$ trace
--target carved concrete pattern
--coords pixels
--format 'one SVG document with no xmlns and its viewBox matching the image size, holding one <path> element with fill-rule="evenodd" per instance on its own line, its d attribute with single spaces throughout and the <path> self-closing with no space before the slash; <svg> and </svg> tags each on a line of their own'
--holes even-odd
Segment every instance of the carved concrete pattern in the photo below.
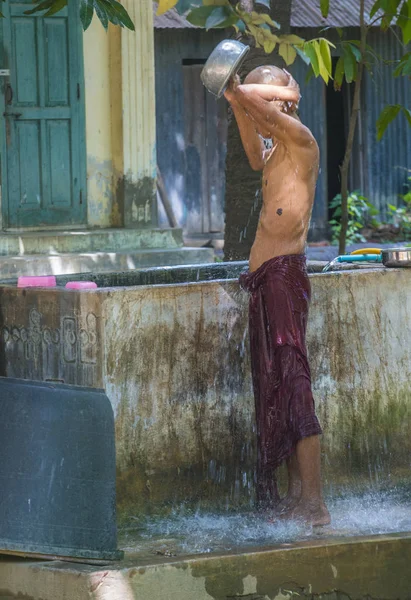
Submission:
<svg viewBox="0 0 411 600">
<path fill-rule="evenodd" d="M 98 333 L 98 318 L 95 314 L 90 312 L 79 322 L 78 317 L 61 317 L 61 327 L 53 329 L 42 323 L 43 315 L 34 308 L 29 312 L 29 320 L 28 327 L 14 325 L 2 327 L 1 334 L 2 341 L 6 344 L 23 343 L 24 357 L 28 360 L 35 360 L 39 358 L 45 347 L 59 351 L 59 356 L 64 363 L 75 364 L 79 362 L 85 364 L 96 364 L 99 338 Z"/>
<path fill-rule="evenodd" d="M 68 363 L 76 363 L 77 359 L 77 323 L 75 318 L 67 317 L 63 317 L 62 322 L 63 320 L 63 360 Z"/>
<path fill-rule="evenodd" d="M 86 328 L 80 330 L 80 354 L 81 362 L 87 364 L 94 364 L 97 362 L 98 334 L 97 326 L 98 324 L 96 314 L 89 312 L 86 317 Z"/>
</svg>

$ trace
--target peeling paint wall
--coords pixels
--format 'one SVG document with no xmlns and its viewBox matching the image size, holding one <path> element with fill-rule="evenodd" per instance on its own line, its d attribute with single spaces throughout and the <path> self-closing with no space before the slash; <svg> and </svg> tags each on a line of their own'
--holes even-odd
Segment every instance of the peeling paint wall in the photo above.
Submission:
<svg viewBox="0 0 411 600">
<path fill-rule="evenodd" d="M 0 356 L 1 374 L 32 379 L 62 379 L 67 383 L 105 387 L 115 411 L 116 423 L 119 509 L 124 517 L 161 508 L 166 511 L 184 501 L 216 508 L 253 505 L 254 490 L 255 444 L 254 411 L 249 359 L 247 321 L 247 297 L 235 281 L 215 281 L 190 284 L 101 289 L 96 291 L 28 290 L 1 288 L 3 348 Z M 309 323 L 308 344 L 318 413 L 323 426 L 323 469 L 326 489 L 377 487 L 404 482 L 410 484 L 411 420 L 411 271 L 378 269 L 311 276 L 313 298 Z"/>
</svg>

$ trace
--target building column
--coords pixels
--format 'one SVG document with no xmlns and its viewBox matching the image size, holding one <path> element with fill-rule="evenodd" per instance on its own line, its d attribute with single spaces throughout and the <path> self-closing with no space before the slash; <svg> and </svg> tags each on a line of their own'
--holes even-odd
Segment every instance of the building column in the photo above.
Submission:
<svg viewBox="0 0 411 600">
<path fill-rule="evenodd" d="M 134 33 L 123 27 L 121 34 L 122 108 L 123 134 L 124 188 L 124 226 L 131 228 L 151 228 L 157 226 L 156 175 L 155 87 L 154 54 L 153 0 L 122 0 L 135 26 Z"/>
</svg>

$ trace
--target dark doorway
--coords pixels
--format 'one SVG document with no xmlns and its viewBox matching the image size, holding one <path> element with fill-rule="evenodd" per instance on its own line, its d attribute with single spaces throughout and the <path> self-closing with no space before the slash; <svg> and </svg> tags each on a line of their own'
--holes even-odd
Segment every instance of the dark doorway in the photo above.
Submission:
<svg viewBox="0 0 411 600">
<path fill-rule="evenodd" d="M 210 234 L 214 234 L 218 237 L 223 235 L 224 227 L 225 164 L 227 137 L 227 103 L 224 98 L 218 100 L 208 92 L 202 83 L 200 76 L 205 60 L 191 59 L 183 59 L 184 111 L 185 137 L 184 141 L 185 153 L 185 198 L 187 214 L 185 228 L 185 233 L 195 237 L 204 235 L 209 239 Z"/>
<path fill-rule="evenodd" d="M 330 203 L 337 194 L 340 193 L 340 167 L 344 157 L 346 138 L 346 112 L 345 108 L 346 100 L 346 85 L 343 85 L 342 91 L 335 91 L 333 81 L 330 81 L 326 89 L 327 127 L 327 152 L 328 194 L 328 202 Z M 339 58 L 333 59 L 333 73 L 335 70 L 335 63 Z"/>
</svg>

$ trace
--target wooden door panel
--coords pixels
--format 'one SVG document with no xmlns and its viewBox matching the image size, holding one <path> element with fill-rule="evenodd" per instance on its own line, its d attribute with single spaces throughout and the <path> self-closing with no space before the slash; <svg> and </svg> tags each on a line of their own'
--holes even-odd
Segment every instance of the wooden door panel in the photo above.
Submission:
<svg viewBox="0 0 411 600">
<path fill-rule="evenodd" d="M 48 163 L 50 166 L 50 181 L 51 203 L 53 207 L 70 207 L 73 193 L 72 186 L 72 172 L 70 140 L 71 136 L 70 125 L 69 121 L 59 120 L 50 121 L 46 122 L 47 130 L 47 139 Z"/>
<path fill-rule="evenodd" d="M 22 121 L 16 120 L 13 124 L 13 130 L 11 135 L 14 139 L 15 155 L 10 162 L 10 174 L 9 178 L 10 186 L 9 192 L 12 196 L 21 198 L 21 211 L 28 211 L 39 210 L 41 194 L 41 167 L 40 158 L 41 154 L 40 147 L 40 123 L 37 121 Z"/>
<path fill-rule="evenodd" d="M 46 92 L 45 105 L 49 107 L 54 106 L 67 106 L 69 103 L 69 72 L 68 53 L 67 30 L 67 19 L 56 18 L 45 18 L 43 22 L 45 45 L 45 88 Z"/>
<path fill-rule="evenodd" d="M 84 109 L 80 96 L 82 69 L 81 35 L 76 2 L 71 3 L 55 17 L 45 17 L 24 15 L 28 4 L 12 1 L 7 7 L 8 15 L 2 20 L 4 53 L 9 62 L 11 94 L 5 107 L 6 136 L 3 145 L 2 159 L 6 173 L 3 183 L 4 214 L 7 227 L 33 227 L 47 225 L 81 224 L 86 219 L 84 146 L 85 142 L 83 113 Z"/>
<path fill-rule="evenodd" d="M 12 102 L 13 106 L 35 106 L 39 104 L 39 89 L 36 47 L 37 45 L 36 24 L 35 19 L 31 18 L 17 17 L 11 17 L 12 33 L 12 53 L 14 69 L 13 77 L 14 81 Z"/>
</svg>

